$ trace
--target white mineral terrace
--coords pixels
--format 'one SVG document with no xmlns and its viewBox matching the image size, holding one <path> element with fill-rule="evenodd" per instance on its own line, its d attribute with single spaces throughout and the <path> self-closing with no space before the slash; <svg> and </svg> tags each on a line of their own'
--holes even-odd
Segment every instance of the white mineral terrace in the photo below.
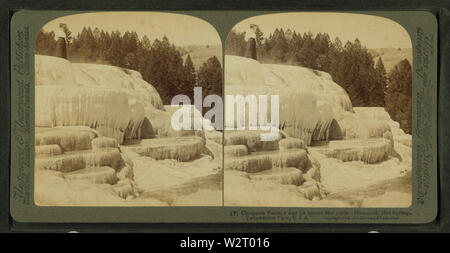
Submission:
<svg viewBox="0 0 450 253">
<path fill-rule="evenodd" d="M 281 130 L 276 140 L 265 142 L 260 139 L 261 131 L 239 130 L 222 131 L 190 130 L 176 131 L 171 128 L 170 120 L 175 109 L 164 106 L 156 89 L 144 80 L 138 72 L 111 66 L 92 64 L 76 64 L 60 58 L 36 55 L 35 201 L 39 205 L 76 206 L 222 206 L 222 188 L 225 206 L 260 206 L 405 207 L 411 204 L 411 136 L 404 133 L 382 108 L 353 108 L 347 93 L 326 73 L 305 68 L 285 65 L 261 64 L 255 60 L 233 56 L 225 56 L 225 94 L 280 95 L 280 120 Z"/>
</svg>

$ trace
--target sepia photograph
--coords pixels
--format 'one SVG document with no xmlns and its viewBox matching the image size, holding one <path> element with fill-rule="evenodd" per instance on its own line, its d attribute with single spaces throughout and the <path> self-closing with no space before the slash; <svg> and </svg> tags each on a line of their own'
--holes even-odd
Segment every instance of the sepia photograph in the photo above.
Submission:
<svg viewBox="0 0 450 253">
<path fill-rule="evenodd" d="M 270 14 L 251 17 L 236 24 L 226 39 L 224 70 L 225 119 L 227 126 L 224 131 L 224 206 L 297 207 L 389 207 L 408 208 L 412 202 L 412 45 L 408 32 L 399 24 L 389 19 L 372 15 L 317 12 Z M 273 129 L 274 138 L 267 140 L 262 138 L 267 129 Z M 239 116 L 240 111 L 245 111 L 244 115 Z"/>
<path fill-rule="evenodd" d="M 41 28 L 35 44 L 35 204 L 43 206 L 221 206 L 304 207 L 410 207 L 412 199 L 412 46 L 410 36 L 403 27 L 390 19 L 371 15 L 340 13 L 283 13 L 257 16 L 238 22 L 228 34 L 224 48 L 225 56 L 223 64 L 221 39 L 214 27 L 201 19 L 186 15 L 152 12 L 100 12 L 66 16 L 53 20 Z"/>
<path fill-rule="evenodd" d="M 222 95 L 222 47 L 219 35 L 213 26 L 201 19 L 187 15 L 153 12 L 98 12 L 64 16 L 50 21 L 40 30 L 35 45 L 35 161 L 34 196 L 36 205 L 43 206 L 222 206 L 222 146 L 213 141 L 223 134 L 213 128 L 198 127 L 194 129 L 173 129 L 171 121 L 179 108 L 171 103 L 175 96 L 180 95 L 189 100 L 194 100 L 194 87 L 200 88 L 200 96 Z M 188 108 L 190 113 L 201 118 L 205 111 L 193 106 Z"/>
</svg>

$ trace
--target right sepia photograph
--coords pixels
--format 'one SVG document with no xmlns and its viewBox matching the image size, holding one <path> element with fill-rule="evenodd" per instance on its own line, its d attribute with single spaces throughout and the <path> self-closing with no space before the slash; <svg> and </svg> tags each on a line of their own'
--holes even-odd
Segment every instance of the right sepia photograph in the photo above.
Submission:
<svg viewBox="0 0 450 253">
<path fill-rule="evenodd" d="M 225 106 L 225 128 L 223 137 L 224 153 L 224 206 L 298 207 L 410 207 L 412 199 L 412 46 L 410 36 L 402 26 L 390 19 L 364 14 L 304 12 L 272 14 L 251 17 L 235 25 L 226 39 L 224 88 Z"/>
</svg>

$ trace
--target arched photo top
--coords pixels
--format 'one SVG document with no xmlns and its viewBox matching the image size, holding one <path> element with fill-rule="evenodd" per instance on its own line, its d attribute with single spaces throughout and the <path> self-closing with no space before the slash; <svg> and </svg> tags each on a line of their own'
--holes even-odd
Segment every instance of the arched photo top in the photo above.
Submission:
<svg viewBox="0 0 450 253">
<path fill-rule="evenodd" d="M 407 208 L 413 203 L 412 174 L 413 133 L 412 128 L 412 69 L 410 64 L 412 57 L 411 39 L 403 27 L 391 20 L 375 16 L 358 14 L 301 12 L 272 14 L 251 17 L 236 24 L 226 39 L 225 74 L 224 84 L 226 125 L 229 129 L 237 125 L 255 129 L 271 125 L 277 127 L 281 137 L 278 141 L 278 150 L 262 144 L 264 155 L 257 155 L 250 150 L 239 157 L 243 161 L 256 161 L 234 167 L 245 172 L 249 180 L 242 180 L 242 176 L 233 174 L 232 169 L 225 170 L 224 204 L 229 206 L 318 207 Z M 299 186 L 291 192 L 281 186 L 264 184 L 252 179 L 264 174 L 273 177 L 285 177 L 284 183 Z M 272 159 L 294 160 L 292 172 L 279 172 L 278 168 L 261 166 L 265 161 Z M 234 106 L 239 95 L 246 98 L 245 104 L 241 106 L 242 116 L 235 113 Z M 250 139 L 249 134 L 238 133 L 242 139 Z M 230 139 L 231 133 L 224 132 L 224 140 Z M 288 152 L 303 150 L 305 155 Z M 292 156 L 284 158 L 278 158 L 279 154 Z M 271 100 L 270 109 L 268 105 L 269 95 Z M 316 185 L 315 190 L 309 185 Z"/>
<path fill-rule="evenodd" d="M 236 44 L 241 40 L 246 41 L 252 37 L 258 37 L 257 43 L 263 43 L 263 40 L 278 35 L 275 31 L 283 30 L 284 35 L 287 39 L 295 33 L 303 35 L 306 34 L 311 34 L 313 38 L 318 34 L 327 34 L 332 43 L 338 38 L 344 47 L 348 41 L 353 43 L 357 38 L 362 47 L 366 47 L 375 57 L 381 57 L 385 65 L 387 71 L 394 67 L 400 60 L 407 59 L 412 65 L 412 46 L 411 39 L 407 31 L 398 23 L 388 18 L 372 15 L 348 13 L 322 12 L 291 12 L 286 13 L 267 14 L 251 17 L 243 20 L 236 24 L 228 35 L 225 47 L 225 54 L 238 55 L 244 55 L 249 53 L 244 50 L 236 48 Z M 254 34 L 257 28 L 258 35 Z M 389 58 L 384 56 L 389 54 Z"/>
<path fill-rule="evenodd" d="M 100 12 L 71 15 L 55 19 L 48 23 L 40 30 L 35 45 L 34 70 L 34 100 L 35 154 L 34 201 L 38 206 L 222 206 L 222 193 L 221 178 L 218 169 L 222 163 L 216 151 L 206 151 L 204 128 L 211 125 L 195 106 L 195 124 L 191 113 L 182 120 L 188 122 L 187 129 L 177 129 L 176 121 L 179 109 L 171 105 L 175 97 L 183 97 L 187 109 L 199 96 L 220 95 L 222 91 L 222 50 L 220 37 L 214 28 L 204 20 L 186 15 L 155 12 Z M 196 189 L 189 193 L 180 195 L 171 193 L 182 184 L 190 188 L 194 181 Z M 156 155 L 147 153 L 146 149 L 157 146 L 158 150 L 167 150 Z M 165 201 L 146 194 L 156 191 L 161 192 Z M 207 195 L 196 195 L 204 190 L 205 179 L 207 179 Z M 130 159 L 124 154 L 129 151 L 137 155 Z M 194 169 L 193 173 L 186 173 L 184 168 Z M 75 165 L 61 161 L 77 161 Z M 54 141 L 47 145 L 48 136 Z M 84 190 L 73 192 L 73 187 Z M 168 165 L 166 160 L 177 161 Z M 54 171 L 63 173 L 57 176 Z M 195 126 L 195 131 L 188 127 Z"/>
<path fill-rule="evenodd" d="M 328 33 L 331 38 L 339 37 L 344 43 L 347 41 L 354 41 L 356 37 L 365 45 L 369 48 L 384 48 L 388 47 L 401 48 L 411 48 L 412 46 L 410 37 L 407 31 L 399 24 L 391 19 L 373 15 L 348 13 L 320 12 L 293 12 L 291 13 L 283 13 L 269 14 L 256 16 L 243 20 L 234 26 L 233 29 L 239 31 L 250 31 L 250 25 L 255 24 L 259 26 L 263 33 L 267 33 L 271 32 L 277 28 L 289 29 L 293 31 L 301 32 L 310 31 L 314 34 L 321 33 Z"/>
<path fill-rule="evenodd" d="M 152 43 L 156 40 L 162 40 L 165 38 L 178 49 L 185 59 L 189 53 L 196 68 L 199 68 L 207 58 L 214 56 L 222 63 L 222 48 L 220 36 L 216 30 L 211 24 L 204 20 L 196 17 L 183 14 L 168 13 L 162 12 L 140 12 L 96 12 L 77 14 L 60 17 L 52 20 L 43 26 L 41 31 L 49 33 L 53 32 L 56 40 L 64 32 L 60 27 L 62 23 L 70 32 L 72 39 L 76 38 L 78 34 L 81 34 L 84 28 L 90 28 L 96 37 L 95 28 L 98 28 L 99 32 L 104 31 L 110 34 L 118 32 L 122 35 L 127 32 L 136 34 L 141 41 L 145 36 Z"/>
</svg>

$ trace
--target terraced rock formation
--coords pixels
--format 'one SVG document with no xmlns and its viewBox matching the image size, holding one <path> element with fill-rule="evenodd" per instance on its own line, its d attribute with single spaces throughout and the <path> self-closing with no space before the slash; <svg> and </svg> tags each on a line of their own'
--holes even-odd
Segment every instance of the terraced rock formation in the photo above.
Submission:
<svg viewBox="0 0 450 253">
<path fill-rule="evenodd" d="M 154 87 L 143 80 L 138 72 L 111 66 L 94 64 L 75 64 L 61 58 L 37 55 L 35 63 L 36 70 L 35 97 L 36 102 L 35 123 L 35 202 L 39 205 L 73 206 L 134 205 L 156 206 L 179 205 L 220 205 L 222 201 L 221 196 L 222 180 L 221 173 L 221 148 L 211 143 L 205 135 L 214 136 L 222 135 L 214 131 L 192 130 L 175 131 L 171 126 L 171 117 L 176 108 L 163 105 L 159 96 Z"/>
<path fill-rule="evenodd" d="M 265 143 L 258 142 L 259 131 L 224 131 L 225 189 L 225 204 L 240 206 L 328 206 L 351 207 L 377 206 L 382 207 L 408 206 L 411 202 L 411 192 L 391 193 L 385 188 L 379 189 L 366 200 L 361 195 L 352 193 L 350 198 L 339 198 L 341 191 L 347 193 L 367 188 L 373 189 L 379 186 L 383 180 L 402 178 L 412 170 L 411 152 L 412 138 L 401 130 L 398 123 L 393 121 L 382 107 L 360 107 L 354 108 L 345 90 L 331 79 L 328 73 L 296 66 L 269 64 L 262 64 L 252 59 L 235 56 L 225 56 L 225 95 L 278 95 L 280 103 L 279 116 L 280 135 L 276 141 Z M 407 180 L 392 180 L 404 184 Z M 225 111 L 225 117 L 233 116 Z M 397 187 L 408 189 L 408 186 Z M 249 126 L 247 121 L 245 127 Z"/>
</svg>

